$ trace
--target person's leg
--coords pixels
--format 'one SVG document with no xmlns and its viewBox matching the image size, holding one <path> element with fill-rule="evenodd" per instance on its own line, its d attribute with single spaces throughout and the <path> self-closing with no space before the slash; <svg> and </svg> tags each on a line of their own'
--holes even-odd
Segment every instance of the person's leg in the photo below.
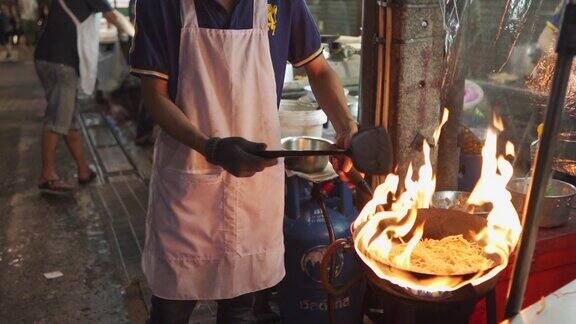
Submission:
<svg viewBox="0 0 576 324">
<path fill-rule="evenodd" d="M 57 133 L 48 130 L 44 130 L 42 138 L 42 148 L 41 152 L 42 162 L 42 168 L 40 182 L 50 181 L 59 179 L 56 168 L 55 163 L 55 159 L 56 151 L 59 139 L 61 135 Z"/>
<path fill-rule="evenodd" d="M 55 163 L 55 158 L 57 147 L 60 137 L 63 135 L 54 128 L 54 117 L 56 113 L 58 102 L 57 95 L 58 91 L 57 90 L 55 74 L 52 67 L 48 64 L 44 62 L 36 62 L 36 71 L 43 87 L 44 87 L 47 104 L 44 120 L 44 129 L 41 144 L 42 146 L 41 151 L 42 169 L 40 179 L 40 183 L 59 179 Z"/>
<path fill-rule="evenodd" d="M 190 316 L 196 304 L 196 301 L 176 300 L 169 300 L 154 296 L 151 296 L 151 305 L 150 316 L 146 324 L 188 324 Z"/>
<path fill-rule="evenodd" d="M 22 20 L 23 38 L 22 42 L 27 46 L 29 46 L 33 45 L 33 37 L 32 35 L 33 29 L 32 21 L 28 20 Z"/>
<path fill-rule="evenodd" d="M 222 300 L 218 300 L 217 323 L 220 324 L 239 324 L 256 323 L 257 319 L 253 311 L 255 303 L 255 293 L 250 293 L 235 298 Z"/>
<path fill-rule="evenodd" d="M 280 315 L 273 311 L 270 305 L 270 303 L 272 296 L 272 289 L 266 289 L 255 293 L 255 300 L 254 313 L 260 323 L 280 323 Z"/>
<path fill-rule="evenodd" d="M 56 150 L 60 136 L 68 134 L 73 115 L 76 98 L 77 77 L 76 72 L 73 68 L 47 62 L 39 61 L 36 64 L 36 70 L 39 78 L 44 88 L 47 102 L 47 106 L 44 118 L 44 131 L 42 141 L 42 169 L 41 182 L 58 179 L 55 162 Z"/>
<path fill-rule="evenodd" d="M 8 39 L 5 45 L 6 51 L 6 59 L 11 59 L 12 57 L 12 45 L 10 36 L 8 34 L 7 39 Z"/>
<path fill-rule="evenodd" d="M 0 50 L 4 50 L 5 54 L 6 53 L 4 57 L 0 57 L 1 61 L 2 60 L 6 58 L 7 58 L 7 52 L 8 50 L 6 46 L 6 38 L 3 31 L 1 29 L 0 32 Z"/>
<path fill-rule="evenodd" d="M 88 166 L 83 156 L 82 138 L 78 132 L 78 125 L 76 117 L 78 76 L 75 68 L 60 64 L 49 64 L 52 70 L 55 83 L 52 87 L 49 104 L 52 108 L 49 117 L 47 112 L 45 123 L 45 127 L 64 136 L 67 147 L 74 159 L 78 168 L 78 173 L 84 175 L 89 174 Z"/>
<path fill-rule="evenodd" d="M 83 149 L 83 141 L 80 132 L 76 129 L 71 128 L 68 133 L 65 137 L 65 141 L 68 148 L 76 163 L 78 171 L 78 179 L 83 180 L 89 178 L 92 172 L 87 161 L 84 156 Z"/>
<path fill-rule="evenodd" d="M 37 42 L 38 31 L 38 27 L 36 21 L 32 20 L 33 21 L 29 21 L 29 46 L 35 46 Z"/>
</svg>

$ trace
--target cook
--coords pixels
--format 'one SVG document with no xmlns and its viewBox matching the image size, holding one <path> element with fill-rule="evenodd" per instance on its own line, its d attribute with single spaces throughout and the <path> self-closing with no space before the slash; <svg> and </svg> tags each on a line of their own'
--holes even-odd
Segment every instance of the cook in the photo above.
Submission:
<svg viewBox="0 0 576 324">
<path fill-rule="evenodd" d="M 137 31 L 131 54 L 132 71 L 142 78 L 142 91 L 145 104 L 162 130 L 156 142 L 153 171 L 151 175 L 147 238 L 143 254 L 143 268 L 153 294 L 150 323 L 186 323 L 197 300 L 219 300 L 218 322 L 223 323 L 240 323 L 254 320 L 251 310 L 255 292 L 274 286 L 285 276 L 282 228 L 284 191 L 284 168 L 281 160 L 259 158 L 254 152 L 265 149 L 280 149 L 280 132 L 277 110 L 282 90 L 286 61 L 305 69 L 316 97 L 336 129 L 339 146 L 346 148 L 352 135 L 357 132 L 356 124 L 347 108 L 347 102 L 340 82 L 323 57 L 319 32 L 304 0 L 138 0 L 136 12 Z M 341 174 L 352 167 L 349 159 L 335 164 Z"/>
</svg>

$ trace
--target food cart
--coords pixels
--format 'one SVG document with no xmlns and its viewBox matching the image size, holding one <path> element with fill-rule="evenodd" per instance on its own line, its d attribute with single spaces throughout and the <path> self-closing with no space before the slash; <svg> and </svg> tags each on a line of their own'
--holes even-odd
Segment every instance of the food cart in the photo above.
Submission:
<svg viewBox="0 0 576 324">
<path fill-rule="evenodd" d="M 492 282 L 488 293 L 474 295 L 475 310 L 468 320 L 476 322 L 503 320 L 574 280 L 576 276 L 576 231 L 574 154 L 576 117 L 574 113 L 575 79 L 570 63 L 574 48 L 573 39 L 560 37 L 560 59 L 556 59 L 553 46 L 546 48 L 542 38 L 558 36 L 563 21 L 565 33 L 574 32 L 574 22 L 564 16 L 564 20 L 558 18 L 565 4 L 558 1 L 526 2 L 389 0 L 383 1 L 312 1 L 310 7 L 325 37 L 325 57 L 353 64 L 355 55 L 359 57 L 358 83 L 344 82 L 352 96 L 358 95 L 358 119 L 362 126 L 385 126 L 392 136 L 401 192 L 411 162 L 415 170 L 428 160 L 418 147 L 423 139 L 432 144 L 430 159 L 437 178 L 436 192 L 474 191 L 483 172 L 482 149 L 491 129 L 496 128 L 499 135 L 494 151 L 510 163 L 512 170 L 505 189 L 513 203 L 522 230 L 512 247 L 507 264 Z M 384 278 L 380 272 L 367 272 L 374 275 L 366 307 L 368 315 L 376 321 L 387 319 L 386 312 L 395 312 L 376 300 L 382 295 L 395 295 L 378 285 Z M 295 70 L 295 79 L 285 82 L 285 99 L 307 100 L 305 88 L 306 83 Z M 406 298 L 414 300 L 414 291 L 397 291 L 392 305 L 407 305 Z M 433 139 L 444 107 L 450 115 L 438 140 Z M 323 7 L 329 2 L 333 10 L 347 7 L 348 14 L 339 16 Z M 373 188 L 386 183 L 384 177 L 371 177 Z M 509 180 L 521 178 L 525 185 L 515 188 Z M 339 18 L 341 27 L 326 16 Z M 351 241 L 341 246 L 349 249 L 355 244 Z M 544 125 L 543 131 L 537 132 L 539 123 Z M 329 126 L 324 135 L 330 137 Z M 337 289 L 326 288 L 333 294 Z"/>
</svg>

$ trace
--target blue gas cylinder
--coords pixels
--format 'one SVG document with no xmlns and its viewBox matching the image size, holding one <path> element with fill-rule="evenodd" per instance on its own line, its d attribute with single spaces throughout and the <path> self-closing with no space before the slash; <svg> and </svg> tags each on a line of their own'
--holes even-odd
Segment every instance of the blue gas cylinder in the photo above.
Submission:
<svg viewBox="0 0 576 324">
<path fill-rule="evenodd" d="M 300 324 L 315 323 L 328 323 L 328 307 L 327 294 L 323 287 L 320 277 L 320 265 L 323 255 L 330 243 L 329 235 L 320 205 L 316 199 L 311 196 L 312 182 L 294 176 L 287 179 L 286 206 L 284 225 L 285 257 L 286 277 L 278 286 L 279 305 L 283 323 L 296 323 Z M 325 201 L 336 239 L 350 237 L 350 226 L 357 214 L 353 202 L 352 193 L 345 183 L 338 180 L 331 180 L 334 188 Z M 334 306 L 336 319 L 338 324 L 361 323 L 364 288 L 363 284 L 358 284 L 342 295 L 335 298 Z M 335 254 L 336 260 L 335 275 L 333 285 L 338 286 L 348 283 L 361 271 L 359 261 L 352 252 L 340 252 Z"/>
</svg>

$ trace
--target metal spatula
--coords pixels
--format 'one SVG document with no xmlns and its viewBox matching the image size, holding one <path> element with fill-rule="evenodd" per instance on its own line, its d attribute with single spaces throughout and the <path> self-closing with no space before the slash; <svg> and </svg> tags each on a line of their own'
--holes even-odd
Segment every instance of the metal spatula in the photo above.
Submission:
<svg viewBox="0 0 576 324">
<path fill-rule="evenodd" d="M 386 175 L 391 171 L 393 160 L 393 154 L 391 140 L 389 135 L 385 128 L 374 128 L 365 129 L 357 133 L 351 140 L 349 149 L 345 150 L 340 149 L 320 150 L 290 150 L 268 151 L 254 153 L 265 158 L 295 157 L 327 155 L 345 155 L 351 158 L 355 169 L 363 173 L 374 175 Z"/>
</svg>

